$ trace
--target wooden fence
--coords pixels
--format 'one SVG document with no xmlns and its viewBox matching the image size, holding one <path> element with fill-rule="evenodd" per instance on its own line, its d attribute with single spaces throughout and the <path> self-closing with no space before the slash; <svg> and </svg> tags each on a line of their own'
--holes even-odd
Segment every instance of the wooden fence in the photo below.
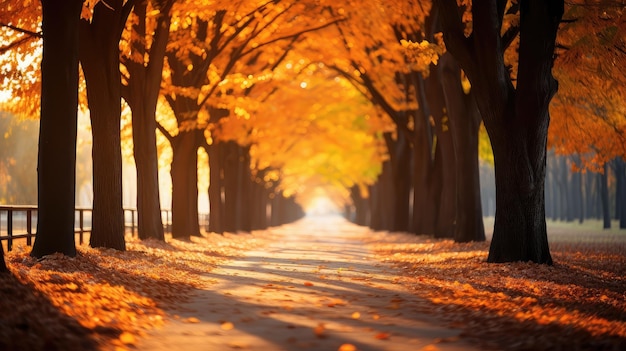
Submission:
<svg viewBox="0 0 626 351">
<path fill-rule="evenodd" d="M 25 239 L 27 246 L 31 246 L 36 234 L 35 231 L 37 220 L 37 206 L 14 206 L 0 205 L 0 243 L 6 241 L 7 251 L 12 251 L 14 240 Z M 91 233 L 92 208 L 75 208 L 75 233 L 79 244 L 83 244 L 85 240 L 85 235 Z M 137 235 L 137 222 L 138 218 L 136 209 L 124 209 L 124 216 L 125 228 L 133 237 Z M 171 232 L 171 227 L 172 215 L 171 210 L 162 210 L 162 218 L 165 232 Z M 200 222 L 201 226 L 206 226 L 207 215 L 202 213 Z"/>
</svg>

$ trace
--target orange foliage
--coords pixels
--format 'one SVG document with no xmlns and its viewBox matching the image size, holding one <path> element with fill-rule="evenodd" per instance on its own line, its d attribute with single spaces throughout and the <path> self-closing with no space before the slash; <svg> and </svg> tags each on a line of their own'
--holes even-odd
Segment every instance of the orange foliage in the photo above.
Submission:
<svg viewBox="0 0 626 351">
<path fill-rule="evenodd" d="M 12 349 L 29 350 L 54 349 L 89 350 L 98 349 L 91 343 L 115 345 L 122 351 L 134 345 L 138 336 L 144 335 L 146 331 L 162 326 L 170 317 L 162 309 L 162 305 L 185 301 L 194 288 L 201 288 L 205 282 L 198 279 L 198 273 L 207 273 L 207 268 L 214 267 L 229 257 L 239 256 L 243 251 L 267 244 L 269 240 L 250 235 L 232 236 L 210 236 L 202 238 L 194 238 L 192 242 L 172 241 L 168 243 L 150 240 L 141 242 L 127 237 L 128 251 L 122 252 L 110 249 L 95 249 L 84 246 L 78 247 L 78 257 L 72 258 L 55 254 L 39 260 L 29 257 L 23 246 L 5 256 L 9 267 L 16 279 L 0 276 L 0 291 L 5 292 L 9 284 L 19 285 L 11 288 L 19 293 L 19 308 L 8 307 L 17 303 L 4 295 L 0 300 L 3 328 L 0 328 L 0 345 Z M 25 325 L 30 334 L 26 337 L 20 325 Z M 223 329 L 233 328 L 232 324 L 224 324 Z"/>
<path fill-rule="evenodd" d="M 626 64 L 626 11 L 618 6 L 613 6 L 614 2 L 601 0 L 590 3 L 574 1 L 566 10 L 564 17 L 575 21 L 562 25 L 557 41 L 564 48 L 559 50 L 554 70 L 559 83 L 559 90 L 551 107 L 550 145 L 560 154 L 577 154 L 581 156 L 582 164 L 576 166 L 597 171 L 608 161 L 615 157 L 626 157 L 626 80 L 623 73 L 623 68 Z"/>
<path fill-rule="evenodd" d="M 2 89 L 0 93 L 0 109 L 7 111 L 24 118 L 33 118 L 39 116 L 40 84 L 41 42 L 41 5 L 39 1 L 25 1 L 15 2 L 14 1 L 0 1 L 0 23 L 5 24 L 0 27 L 0 85 Z"/>
</svg>

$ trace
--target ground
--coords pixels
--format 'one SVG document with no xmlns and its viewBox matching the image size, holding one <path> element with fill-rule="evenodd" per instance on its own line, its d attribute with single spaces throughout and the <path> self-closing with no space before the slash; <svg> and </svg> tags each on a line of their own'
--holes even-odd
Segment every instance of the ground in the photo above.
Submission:
<svg viewBox="0 0 626 351">
<path fill-rule="evenodd" d="M 549 235 L 555 266 L 526 263 L 486 264 L 488 242 L 463 244 L 402 233 L 373 232 L 335 217 L 320 216 L 253 234 L 207 234 L 188 243 L 170 239 L 165 242 L 129 240 L 127 252 L 80 247 L 76 259 L 54 254 L 38 261 L 28 256 L 29 247 L 7 253 L 7 262 L 12 274 L 0 278 L 0 350 L 341 350 L 467 350 L 490 349 L 523 350 L 626 350 L 626 233 L 550 226 Z"/>
</svg>

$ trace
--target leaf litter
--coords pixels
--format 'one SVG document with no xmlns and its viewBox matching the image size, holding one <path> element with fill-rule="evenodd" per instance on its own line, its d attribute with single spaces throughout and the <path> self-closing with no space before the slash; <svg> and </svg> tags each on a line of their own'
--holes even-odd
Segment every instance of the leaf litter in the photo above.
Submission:
<svg viewBox="0 0 626 351">
<path fill-rule="evenodd" d="M 455 243 L 451 240 L 434 239 L 428 236 L 378 232 L 368 237 L 368 244 L 379 260 L 390 263 L 400 268 L 402 275 L 398 282 L 429 303 L 422 306 L 423 312 L 434 315 L 448 322 L 450 326 L 463 330 L 461 335 L 486 349 L 527 350 L 626 350 L 626 234 L 618 232 L 612 241 L 595 241 L 589 235 L 555 232 L 556 239 L 551 245 L 551 251 L 555 264 L 551 266 L 522 262 L 499 264 L 486 263 L 490 242 L 474 243 Z"/>
<path fill-rule="evenodd" d="M 596 243 L 590 240 L 551 243 L 551 250 L 556 265 L 548 266 L 529 263 L 487 264 L 488 243 L 459 243 L 422 236 L 392 233 L 370 233 L 366 243 L 379 260 L 398 266 L 402 275 L 393 278 L 395 283 L 408 287 L 421 301 L 420 310 L 447 321 L 451 327 L 463 330 L 461 337 L 472 341 L 487 349 L 530 350 L 626 350 L 626 253 L 624 241 Z M 167 243 L 149 240 L 128 239 L 126 252 L 80 246 L 75 259 L 53 254 L 37 261 L 23 247 L 7 254 L 6 259 L 12 275 L 0 277 L 0 350 L 123 350 L 132 349 L 139 338 L 148 330 L 162 326 L 167 319 L 177 317 L 167 315 L 162 308 L 185 302 L 196 288 L 205 287 L 212 282 L 198 279 L 200 275 L 247 250 L 265 245 L 273 240 L 270 234 L 209 235 L 186 242 L 168 239 Z M 327 325 L 320 323 L 313 327 L 313 334 L 319 338 L 327 338 Z M 346 301 L 336 298 L 324 302 L 323 307 L 345 306 Z M 389 300 L 388 309 L 402 310 L 402 299 Z M 390 338 L 391 333 L 374 331 L 373 338 L 384 341 Z M 223 321 L 221 328 L 226 331 L 235 328 L 231 321 Z M 278 284 L 265 284 L 264 289 L 286 289 Z M 339 350 L 357 350 L 353 344 L 342 344 Z M 363 318 L 360 313 L 352 311 L 346 318 Z M 370 318 L 377 320 L 381 316 L 369 311 Z M 184 322 L 197 323 L 193 316 Z"/>
<path fill-rule="evenodd" d="M 192 237 L 191 242 L 175 240 L 168 237 L 166 242 L 151 240 L 142 241 L 127 236 L 127 251 L 122 252 L 110 249 L 96 249 L 83 245 L 77 247 L 78 254 L 74 259 L 57 253 L 38 260 L 29 256 L 30 248 L 16 245 L 13 251 L 6 253 L 5 258 L 12 275 L 0 275 L 0 350 L 114 350 L 118 351 L 132 348 L 140 337 L 148 330 L 161 327 L 169 317 L 164 311 L 164 306 L 175 306 L 188 300 L 194 290 L 212 283 L 199 277 L 225 261 L 240 256 L 245 251 L 265 245 L 270 241 L 269 234 L 228 234 L 222 235 L 206 234 L 201 237 Z M 189 318 L 186 323 L 197 323 L 197 319 Z"/>
</svg>

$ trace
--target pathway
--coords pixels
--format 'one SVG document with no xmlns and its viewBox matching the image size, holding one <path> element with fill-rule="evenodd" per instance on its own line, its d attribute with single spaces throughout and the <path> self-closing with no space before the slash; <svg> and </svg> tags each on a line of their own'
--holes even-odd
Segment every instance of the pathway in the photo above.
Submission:
<svg viewBox="0 0 626 351">
<path fill-rule="evenodd" d="M 189 303 L 167 312 L 179 316 L 162 328 L 153 331 L 136 346 L 140 350 L 194 351 L 199 350 L 326 350 L 330 351 L 367 350 L 475 350 L 458 337 L 460 331 L 444 327 L 432 317 L 419 312 L 426 305 L 402 286 L 394 283 L 395 269 L 374 259 L 361 240 L 368 235 L 368 229 L 352 225 L 339 217 L 305 218 L 297 223 L 271 230 L 278 239 L 269 246 L 232 261 L 201 277 L 207 282 L 207 289 L 198 291 Z"/>
</svg>

